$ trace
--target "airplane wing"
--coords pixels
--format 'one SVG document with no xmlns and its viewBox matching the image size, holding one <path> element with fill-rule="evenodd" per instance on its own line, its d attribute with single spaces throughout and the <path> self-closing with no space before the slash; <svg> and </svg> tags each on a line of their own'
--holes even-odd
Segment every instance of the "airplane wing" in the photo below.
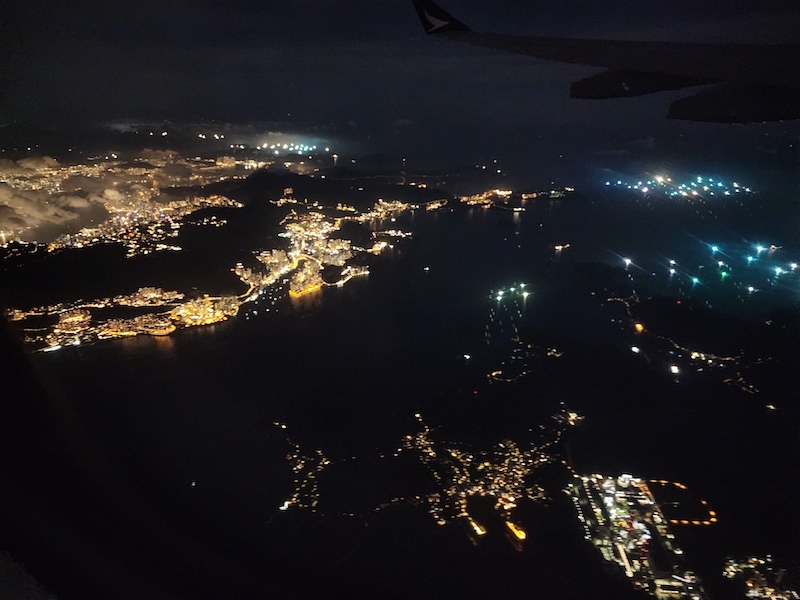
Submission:
<svg viewBox="0 0 800 600">
<path fill-rule="evenodd" d="M 606 68 L 605 71 L 573 83 L 569 91 L 572 98 L 595 99 L 630 97 L 657 92 L 709 85 L 714 86 L 670 103 L 668 117 L 702 122 L 741 123 L 800 119 L 800 45 L 769 45 L 650 42 L 542 37 L 475 32 L 430 0 L 414 0 L 413 4 L 427 34 L 443 38 L 548 60 Z"/>
</svg>

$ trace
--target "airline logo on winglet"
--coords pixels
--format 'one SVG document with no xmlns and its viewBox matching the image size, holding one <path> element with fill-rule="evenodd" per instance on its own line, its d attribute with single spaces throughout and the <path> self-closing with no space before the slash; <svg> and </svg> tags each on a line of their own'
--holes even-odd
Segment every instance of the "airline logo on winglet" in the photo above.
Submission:
<svg viewBox="0 0 800 600">
<path fill-rule="evenodd" d="M 465 25 L 453 17 L 433 2 L 429 0 L 414 0 L 413 3 L 424 28 L 426 33 L 430 34 L 442 32 L 460 32 L 471 31 Z"/>
<path fill-rule="evenodd" d="M 446 21 L 439 19 L 430 14 L 427 10 L 423 9 L 422 11 L 425 19 L 427 20 L 429 26 L 425 28 L 427 33 L 431 33 L 446 26 L 450 24 L 450 21 Z"/>
</svg>

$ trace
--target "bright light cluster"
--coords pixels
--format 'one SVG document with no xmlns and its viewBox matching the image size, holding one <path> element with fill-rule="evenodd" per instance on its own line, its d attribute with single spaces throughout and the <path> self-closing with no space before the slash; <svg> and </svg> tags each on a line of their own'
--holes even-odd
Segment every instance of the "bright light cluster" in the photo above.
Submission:
<svg viewBox="0 0 800 600">
<path fill-rule="evenodd" d="M 739 194 L 749 194 L 754 192 L 748 187 L 742 186 L 737 182 L 728 183 L 712 177 L 698 176 L 690 180 L 678 181 L 666 175 L 658 175 L 651 178 L 632 181 L 619 179 L 606 181 L 604 186 L 612 188 L 620 188 L 638 192 L 644 195 L 659 195 L 672 198 L 701 198 L 721 196 L 733 196 Z"/>
<path fill-rule="evenodd" d="M 317 150 L 317 146 L 290 142 L 292 143 L 274 144 L 263 143 L 259 147 L 263 150 L 271 150 L 278 154 L 282 152 L 291 153 L 305 153 L 315 151 Z"/>
<path fill-rule="evenodd" d="M 744 559 L 729 558 L 724 566 L 723 574 L 726 578 L 742 582 L 742 591 L 746 591 L 746 597 L 758 600 L 800 600 L 800 592 L 789 583 L 786 569 L 776 565 L 771 555 L 763 557 L 750 556 Z"/>
<path fill-rule="evenodd" d="M 669 523 L 645 480 L 624 474 L 616 478 L 595 474 L 588 476 L 576 476 L 568 490 L 584 528 L 586 539 L 591 540 L 607 561 L 616 563 L 637 589 L 641 589 L 658 598 L 686 598 L 699 599 L 707 597 L 698 578 L 683 566 L 683 551 L 677 544 L 676 536 L 669 529 Z M 652 557 L 653 550 L 659 551 L 659 563 L 655 562 Z"/>
<path fill-rule="evenodd" d="M 352 247 L 349 241 L 332 237 L 346 218 L 375 224 L 412 207 L 404 203 L 379 201 L 371 211 L 363 214 L 340 202 L 337 209 L 294 199 L 292 188 L 285 188 L 283 197 L 273 202 L 279 206 L 292 205 L 291 209 L 281 222 L 285 230 L 279 235 L 290 240 L 289 250 L 275 249 L 261 252 L 255 257 L 264 265 L 264 269 L 251 269 L 240 262 L 231 270 L 249 287 L 244 294 L 215 297 L 207 295 L 185 301 L 179 292 L 164 291 L 157 288 L 143 288 L 132 295 L 39 307 L 27 310 L 11 309 L 6 312 L 13 321 L 24 321 L 30 317 L 58 317 L 58 322 L 48 328 L 23 329 L 26 341 L 47 352 L 99 340 L 140 335 L 167 335 L 179 328 L 209 325 L 236 316 L 243 305 L 252 303 L 256 306 L 264 296 L 275 302 L 271 292 L 288 277 L 290 296 L 296 298 L 313 292 L 326 285 L 341 286 L 352 279 L 370 273 L 367 265 L 350 263 L 355 254 L 366 250 Z M 124 241 L 132 252 L 150 253 L 150 245 L 162 235 L 176 236 L 181 222 L 173 219 L 210 206 L 242 207 L 225 196 L 215 195 L 163 203 L 146 229 L 139 212 L 118 214 L 100 227 L 102 231 L 81 231 L 51 245 L 52 252 L 64 246 L 80 248 L 104 241 Z M 166 312 L 152 312 L 128 319 L 115 318 L 95 321 L 88 309 L 104 309 L 117 306 L 169 307 Z M 323 282 L 322 270 L 326 265 L 341 268 L 339 280 L 333 283 Z M 395 228 L 378 232 L 382 238 L 401 239 L 411 235 Z M 326 216 L 334 212 L 346 214 L 338 218 Z M 206 222 L 216 226 L 217 221 L 209 217 Z M 139 211 L 145 211 L 148 205 L 144 200 Z"/>
</svg>

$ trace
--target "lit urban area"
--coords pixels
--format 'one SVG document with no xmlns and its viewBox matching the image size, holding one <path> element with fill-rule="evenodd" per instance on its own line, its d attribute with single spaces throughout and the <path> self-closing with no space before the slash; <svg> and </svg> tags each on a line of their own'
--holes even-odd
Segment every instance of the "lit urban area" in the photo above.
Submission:
<svg viewBox="0 0 800 600">
<path fill-rule="evenodd" d="M 162 250 L 181 250 L 165 242 L 175 236 L 188 215 L 204 208 L 242 206 L 226 197 L 204 191 L 204 187 L 222 182 L 242 180 L 257 170 L 276 165 L 294 172 L 306 172 L 308 164 L 302 159 L 309 152 L 317 152 L 316 146 L 290 142 L 267 149 L 267 144 L 255 148 L 230 144 L 231 154 L 213 157 L 188 157 L 172 150 L 148 150 L 133 158 L 125 158 L 115 153 L 83 157 L 85 161 L 68 165 L 50 157 L 21 159 L 15 162 L 5 159 L 0 166 L 0 198 L 10 211 L 0 215 L 0 247 L 12 242 L 41 243 L 49 253 L 68 248 L 80 248 L 100 243 L 122 243 L 130 256 Z M 86 212 L 93 209 L 105 216 L 93 215 L 91 226 L 75 228 L 74 224 L 86 220 Z M 224 140 L 224 133 L 202 134 L 198 138 Z M 168 137 L 168 130 L 149 132 L 151 136 Z M 223 223 L 216 220 L 193 223 L 219 226 Z M 58 229 L 70 229 L 53 239 L 51 231 Z"/>
<path fill-rule="evenodd" d="M 424 506 L 438 525 L 466 524 L 464 530 L 472 544 L 477 545 L 488 529 L 471 513 L 470 503 L 482 498 L 489 498 L 493 503 L 493 509 L 504 524 L 504 535 L 516 550 L 522 551 L 527 534 L 514 511 L 520 504 L 547 501 L 547 496 L 542 487 L 529 481 L 530 477 L 539 467 L 549 464 L 564 464 L 558 455 L 560 442 L 564 429 L 574 426 L 583 419 L 575 413 L 564 409 L 553 418 L 557 425 L 553 429 L 551 438 L 539 444 L 528 444 L 521 446 L 512 440 L 504 440 L 489 450 L 472 449 L 463 444 L 435 440 L 432 429 L 424 422 L 420 414 L 414 414 L 419 430 L 405 437 L 392 454 L 379 454 L 379 460 L 395 460 L 402 455 L 409 455 L 428 469 L 434 479 L 437 490 L 429 494 L 390 498 L 375 507 L 372 512 L 384 511 L 400 503 Z M 320 488 L 319 480 L 322 470 L 336 469 L 336 463 L 326 458 L 319 449 L 308 455 L 286 433 L 287 426 L 283 423 L 274 423 L 282 431 L 291 449 L 286 458 L 291 466 L 294 478 L 294 493 L 278 508 L 283 512 L 293 506 L 317 511 L 320 497 L 325 491 Z M 355 516 L 351 511 L 342 516 Z"/>
<path fill-rule="evenodd" d="M 725 565 L 724 572 L 725 577 L 741 584 L 747 598 L 762 600 L 797 600 L 800 596 L 797 590 L 792 588 L 793 584 L 787 581 L 789 574 L 786 568 L 776 565 L 771 555 L 767 555 L 763 557 L 749 557 L 739 560 L 733 558 L 729 559 Z"/>
<path fill-rule="evenodd" d="M 571 443 L 598 424 L 597 415 L 585 415 L 586 398 L 557 398 L 536 388 L 553 373 L 572 368 L 597 328 L 604 350 L 625 365 L 616 377 L 648 377 L 675 390 L 701 385 L 756 401 L 762 414 L 781 414 L 783 399 L 763 392 L 764 373 L 779 361 L 768 346 L 708 339 L 706 328 L 737 329 L 726 321 L 709 321 L 717 306 L 741 308 L 800 290 L 800 252 L 793 247 L 747 239 L 721 241 L 693 238 L 673 250 L 626 250 L 608 243 L 592 259 L 601 276 L 577 270 L 589 244 L 573 227 L 547 232 L 547 219 L 561 210 L 591 210 L 586 191 L 556 182 L 537 191 L 493 182 L 468 193 L 445 190 L 441 176 L 416 175 L 336 176 L 340 156 L 305 143 L 261 144 L 256 147 L 230 143 L 231 156 L 187 158 L 162 150 L 124 161 L 113 152 L 70 167 L 49 158 L 1 165 L 0 198 L 11 198 L 1 220 L 0 245 L 9 270 L 112 247 L 124 251 L 117 265 L 193 255 L 181 242 L 225 233 L 251 218 L 242 186 L 261 176 L 269 179 L 269 191 L 255 193 L 264 218 L 247 244 L 233 235 L 235 250 L 225 255 L 223 273 L 213 273 L 208 253 L 199 262 L 192 276 L 222 282 L 213 294 L 189 276 L 172 288 L 156 278 L 118 292 L 4 307 L 6 317 L 31 350 L 55 354 L 40 359 L 56 360 L 84 347 L 121 338 L 181 336 L 180 331 L 230 321 L 247 328 L 314 316 L 321 302 L 355 280 L 342 297 L 351 302 L 371 285 L 370 270 L 391 281 L 407 259 L 414 277 L 398 296 L 399 305 L 420 292 L 426 308 L 380 317 L 401 329 L 431 307 L 427 292 L 439 285 L 466 307 L 467 316 L 440 336 L 462 337 L 443 368 L 459 373 L 459 399 L 447 409 L 458 413 L 520 393 L 526 403 L 560 408 L 525 424 L 526 438 L 508 434 L 480 439 L 447 434 L 423 418 L 442 419 L 442 412 L 400 408 L 395 416 L 412 424 L 380 449 L 337 456 L 305 431 L 295 439 L 295 414 L 270 417 L 286 450 L 281 465 L 290 469 L 290 487 L 275 511 L 269 509 L 268 528 L 297 519 L 357 522 L 367 527 L 406 508 L 477 551 L 491 547 L 500 536 L 504 550 L 523 557 L 536 542 L 535 511 L 565 502 L 571 524 L 582 529 L 592 557 L 630 590 L 660 599 L 710 599 L 707 571 L 697 575 L 697 552 L 684 551 L 682 531 L 714 532 L 724 524 L 724 513 L 681 482 L 661 477 L 657 468 L 643 477 L 590 474 L 573 460 Z M 722 201 L 744 206 L 760 194 L 741 184 L 700 176 L 684 180 L 659 174 L 634 181 L 610 180 L 598 188 L 613 203 L 623 198 L 648 211 L 656 202 L 685 203 L 701 220 Z M 800 600 L 789 569 L 766 557 L 727 560 L 722 575 L 747 598 Z M 408 469 L 424 483 L 349 506 L 347 495 L 333 503 L 328 500 L 348 469 Z M 476 264 L 499 247 L 504 261 L 539 262 L 539 271 L 516 267 L 510 277 L 491 274 L 473 288 L 464 287 L 437 262 L 450 252 Z M 438 229 L 456 218 L 491 231 L 461 245 L 461 234 L 440 237 Z M 560 306 L 562 287 L 580 295 L 585 319 Z M 600 357 L 582 364 L 577 378 L 594 376 Z M 763 318 L 758 331 L 780 330 L 779 319 Z M 503 169 L 493 163 L 475 169 L 503 177 Z M 223 140 L 223 134 L 200 133 L 198 141 Z M 332 358 L 299 357 L 313 367 Z M 480 245 L 492 237 L 498 245 L 491 252 Z M 355 369 L 347 382 L 369 375 Z M 70 271 L 59 274 L 69 285 Z M 677 422 L 691 421 L 678 412 Z"/>
<path fill-rule="evenodd" d="M 569 492 L 573 499 L 588 539 L 596 545 L 605 560 L 617 563 L 636 588 L 645 590 L 657 598 L 688 598 L 695 600 L 706 598 L 701 583 L 693 572 L 684 568 L 683 553 L 647 482 L 629 475 L 622 475 L 617 478 L 599 475 L 576 476 Z"/>
<path fill-rule="evenodd" d="M 45 352 L 105 339 L 141 335 L 167 335 L 181 328 L 209 325 L 236 316 L 242 305 L 260 300 L 265 296 L 274 297 L 274 288 L 289 284 L 289 296 L 295 298 L 316 292 L 325 286 L 342 286 L 353 278 L 370 274 L 368 266 L 352 262 L 360 254 L 377 254 L 394 247 L 394 240 L 410 237 L 410 233 L 398 229 L 378 230 L 380 224 L 413 207 L 407 203 L 379 200 L 371 210 L 361 213 L 346 205 L 331 208 L 293 198 L 293 188 L 285 188 L 283 196 L 273 201 L 278 207 L 290 206 L 289 212 L 280 223 L 283 230 L 279 236 L 289 241 L 289 249 L 275 249 L 257 252 L 256 257 L 263 267 L 259 269 L 247 268 L 240 262 L 232 270 L 249 289 L 241 295 L 216 297 L 207 295 L 185 301 L 183 293 L 155 288 L 143 288 L 130 295 L 37 307 L 25 310 L 16 308 L 8 309 L 6 313 L 10 320 L 20 322 L 27 342 L 37 345 Z M 353 247 L 349 240 L 332 237 L 347 219 L 372 226 L 374 243 L 370 248 Z M 140 315 L 129 319 L 101 319 L 102 310 L 119 306 L 152 307 L 170 306 L 170 310 Z M 57 317 L 57 322 L 47 327 L 24 327 L 30 317 Z M 324 282 L 321 270 L 328 266 L 338 268 L 341 276 L 334 282 Z M 160 227 L 148 228 L 149 239 L 160 238 Z M 224 199 L 215 206 L 232 206 Z M 112 237 L 105 237 L 104 242 L 120 241 Z M 161 217 L 176 225 L 164 212 Z M 209 205 L 204 199 L 203 206 Z"/>
<path fill-rule="evenodd" d="M 578 475 L 563 457 L 562 436 L 565 429 L 581 423 L 583 417 L 565 408 L 552 419 L 557 423 L 550 439 L 540 444 L 521 446 L 511 440 L 504 440 L 489 450 L 476 450 L 463 444 L 439 441 L 419 414 L 415 415 L 419 430 L 408 435 L 392 455 L 380 454 L 379 460 L 397 460 L 402 454 L 410 454 L 430 471 L 438 489 L 430 494 L 391 498 L 375 507 L 374 512 L 383 511 L 402 503 L 425 507 L 438 525 L 464 524 L 463 531 L 474 546 L 488 533 L 487 526 L 471 512 L 471 503 L 480 498 L 490 498 L 495 512 L 504 525 L 503 534 L 516 551 L 523 551 L 527 537 L 526 526 L 514 510 L 525 503 L 549 503 L 550 499 L 542 487 L 530 480 L 537 469 L 548 464 L 563 467 L 574 479 L 564 491 L 572 499 L 587 539 L 596 546 L 604 560 L 617 565 L 634 587 L 660 599 L 677 598 L 700 600 L 708 597 L 697 575 L 686 565 L 692 563 L 680 546 L 672 527 L 714 525 L 717 521 L 716 512 L 701 498 L 696 503 L 706 513 L 700 519 L 667 517 L 660 506 L 676 491 L 684 501 L 689 492 L 685 484 L 663 480 L 648 481 L 625 474 L 618 477 L 598 475 Z M 290 448 L 286 457 L 294 476 L 294 492 L 278 509 L 285 512 L 293 507 L 317 512 L 325 490 L 320 481 L 322 471 L 331 471 L 335 478 L 337 463 L 329 459 L 318 449 L 309 454 L 288 436 L 286 423 L 276 423 Z M 729 561 L 725 573 L 728 578 L 743 577 L 748 583 L 748 597 L 791 599 L 794 592 L 785 591 L 783 596 L 755 595 L 754 589 L 763 595 L 775 591 L 754 569 L 765 563 L 750 559 L 740 564 Z M 349 460 L 373 460 L 369 457 L 353 457 Z M 673 502 L 683 512 L 685 502 Z M 340 516 L 358 516 L 348 511 Z"/>
</svg>

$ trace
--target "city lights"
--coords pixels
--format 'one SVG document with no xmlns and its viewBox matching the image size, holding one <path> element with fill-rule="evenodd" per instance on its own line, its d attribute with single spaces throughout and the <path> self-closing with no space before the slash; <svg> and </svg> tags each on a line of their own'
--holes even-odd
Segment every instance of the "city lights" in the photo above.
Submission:
<svg viewBox="0 0 800 600">
<path fill-rule="evenodd" d="M 290 241 L 289 251 L 274 249 L 256 255 L 266 270 L 255 270 L 238 263 L 232 270 L 249 288 L 239 296 L 203 296 L 186 300 L 181 293 L 153 288 L 143 288 L 131 295 L 33 308 L 29 310 L 10 309 L 6 312 L 11 320 L 20 321 L 39 316 L 58 316 L 58 322 L 47 330 L 40 329 L 27 340 L 49 351 L 93 341 L 141 335 L 165 336 L 181 328 L 203 326 L 226 320 L 237 315 L 242 306 L 272 295 L 271 288 L 288 278 L 290 297 L 297 298 L 314 292 L 325 286 L 341 286 L 353 278 L 369 274 L 368 266 L 349 263 L 354 254 L 365 250 L 353 248 L 348 240 L 332 239 L 331 234 L 338 230 L 341 222 L 348 219 L 372 224 L 411 208 L 405 203 L 378 201 L 372 211 L 362 214 L 340 203 L 341 212 L 353 213 L 335 220 L 326 218 L 321 205 L 300 203 L 291 196 L 292 188 L 286 188 L 283 197 L 273 202 L 279 206 L 296 204 L 300 212 L 293 208 L 280 224 L 286 229 L 278 235 Z M 117 218 L 118 229 L 107 228 L 101 233 L 79 233 L 64 236 L 49 246 L 51 252 L 63 247 L 82 247 L 100 242 L 100 237 L 84 240 L 87 235 L 104 236 L 104 241 L 114 241 L 122 235 L 130 255 L 161 250 L 163 244 L 148 245 L 167 236 L 177 235 L 178 228 L 189 221 L 178 220 L 201 208 L 243 206 L 219 194 L 177 201 L 175 206 L 162 202 L 157 205 L 158 214 L 146 229 L 143 220 L 125 215 Z M 96 319 L 87 309 L 110 309 L 119 306 L 166 308 L 165 312 L 150 312 L 131 318 Z M 341 268 L 339 281 L 324 283 L 321 274 L 323 267 Z M 213 215 L 204 217 L 194 224 L 221 227 L 227 222 Z M 411 234 L 395 229 L 372 233 L 385 238 L 406 238 Z M 392 246 L 384 240 L 376 244 L 381 250 Z M 257 310 L 252 310 L 246 318 L 259 315 Z"/>
<path fill-rule="evenodd" d="M 771 554 L 764 557 L 751 556 L 741 559 L 729 558 L 724 565 L 723 574 L 727 579 L 738 581 L 742 586 L 742 593 L 746 592 L 746 597 L 758 600 L 795 600 L 800 597 L 800 590 L 788 580 L 786 569 L 776 565 Z"/>
<path fill-rule="evenodd" d="M 683 550 L 679 547 L 675 536 L 667 526 L 675 522 L 666 518 L 647 482 L 626 474 L 614 478 L 597 474 L 582 477 L 576 474 L 568 490 L 585 533 L 585 538 L 596 546 L 605 560 L 615 562 L 637 588 L 642 588 L 642 581 L 653 582 L 646 589 L 659 598 L 705 598 L 699 579 L 691 572 L 682 567 Z M 660 550 L 660 560 L 669 565 L 672 576 L 664 588 L 660 587 L 656 563 L 650 559 L 651 548 L 657 543 Z M 686 524 L 693 524 L 688 519 Z M 698 526 L 705 523 L 698 521 Z"/>
<path fill-rule="evenodd" d="M 552 462 L 561 463 L 548 450 L 559 443 L 566 428 L 575 426 L 583 420 L 582 415 L 564 409 L 552 418 L 557 425 L 551 438 L 539 444 L 520 445 L 512 440 L 503 440 L 490 449 L 470 449 L 461 444 L 453 444 L 436 440 L 430 427 L 424 422 L 420 413 L 414 413 L 418 430 L 405 436 L 390 457 L 381 453 L 380 459 L 393 460 L 405 454 L 426 467 L 433 476 L 437 489 L 427 495 L 391 498 L 377 506 L 372 512 L 384 511 L 397 504 L 407 502 L 416 505 L 423 501 L 433 519 L 440 526 L 462 522 L 468 524 L 472 543 L 489 533 L 489 529 L 477 521 L 471 511 L 470 500 L 485 498 L 493 502 L 494 510 L 503 521 L 510 535 L 510 541 L 516 550 L 523 550 L 519 544 L 527 539 L 527 533 L 514 517 L 516 509 L 523 503 L 536 503 L 547 499 L 544 489 L 527 480 L 535 470 Z M 290 449 L 286 457 L 294 477 L 294 491 L 277 509 L 282 512 L 294 507 L 319 512 L 321 492 L 319 475 L 324 471 L 335 471 L 338 463 L 329 459 L 319 450 L 305 451 L 288 436 L 286 424 L 278 422 L 275 426 L 280 428 Z M 355 456 L 349 460 L 360 460 Z"/>
<path fill-rule="evenodd" d="M 730 197 L 740 193 L 750 194 L 753 190 L 734 184 L 730 186 L 723 182 L 716 181 L 711 177 L 699 177 L 681 182 L 673 182 L 673 178 L 661 175 L 649 179 L 627 180 L 619 179 L 614 182 L 610 180 L 604 182 L 606 187 L 619 188 L 623 190 L 637 191 L 653 197 L 676 198 L 685 198 L 693 202 L 704 202 L 719 197 Z"/>
</svg>

